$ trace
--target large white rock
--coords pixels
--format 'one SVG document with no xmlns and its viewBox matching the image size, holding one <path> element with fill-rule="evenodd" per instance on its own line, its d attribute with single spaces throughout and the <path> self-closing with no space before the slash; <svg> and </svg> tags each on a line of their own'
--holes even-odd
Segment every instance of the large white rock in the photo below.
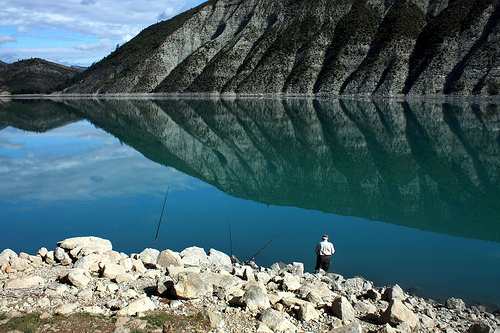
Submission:
<svg viewBox="0 0 500 333">
<path fill-rule="evenodd" d="M 355 318 L 355 314 L 354 310 L 352 306 L 349 302 L 346 297 L 342 296 L 337 298 L 336 298 L 332 304 L 332 310 L 333 314 L 342 320 L 347 321 L 353 321 Z"/>
<path fill-rule="evenodd" d="M 187 248 L 180 253 L 180 255 L 185 266 L 205 266 L 209 263 L 207 254 L 206 253 L 203 248 L 195 247 L 191 247 Z"/>
<path fill-rule="evenodd" d="M 215 328 L 215 329 L 224 327 L 224 321 L 220 313 L 211 311 L 207 309 L 204 309 L 198 314 L 209 323 L 210 327 Z"/>
<path fill-rule="evenodd" d="M 308 321 L 317 319 L 320 315 L 318 311 L 316 310 L 312 304 L 308 303 L 303 303 L 305 304 L 301 304 L 298 313 L 298 318 L 303 321 Z"/>
<path fill-rule="evenodd" d="M 285 273 L 285 275 L 283 279 L 283 286 L 284 290 L 290 291 L 294 291 L 300 289 L 302 285 L 301 284 L 301 279 L 299 276 L 293 275 L 289 273 Z"/>
<path fill-rule="evenodd" d="M 192 299 L 197 298 L 201 296 L 207 296 L 212 294 L 213 290 L 213 286 L 210 284 L 208 284 L 202 280 L 200 274 L 192 272 L 183 272 L 178 274 L 178 279 L 177 283 L 173 287 L 173 291 L 176 296 L 183 299 Z"/>
<path fill-rule="evenodd" d="M 77 268 L 72 268 L 69 273 L 67 277 L 71 284 L 79 288 L 83 288 L 87 286 L 90 281 L 90 278 L 85 275 L 85 270 Z"/>
<path fill-rule="evenodd" d="M 232 265 L 232 263 L 230 257 L 226 254 L 220 251 L 216 250 L 212 248 L 213 249 L 210 249 L 208 257 L 209 265 L 214 267 L 218 269 L 231 269 Z"/>
<path fill-rule="evenodd" d="M 160 267 L 179 266 L 183 266 L 183 262 L 179 253 L 167 249 L 167 250 L 162 251 L 158 256 L 157 261 L 157 265 L 162 266 Z"/>
<path fill-rule="evenodd" d="M 146 269 L 143 263 L 139 260 L 134 260 L 132 264 L 132 268 L 137 272 L 142 273 L 146 272 Z"/>
<path fill-rule="evenodd" d="M 294 332 L 297 330 L 296 326 L 291 323 L 285 316 L 284 313 L 275 310 L 270 308 L 266 310 L 262 313 L 261 321 L 265 324 L 271 329 L 275 331 L 285 331 L 290 330 L 288 331 Z"/>
<path fill-rule="evenodd" d="M 25 276 L 15 279 L 6 281 L 4 287 L 4 289 L 9 289 L 28 288 L 42 286 L 46 283 L 45 282 L 43 278 L 38 276 Z"/>
<path fill-rule="evenodd" d="M 111 263 L 104 264 L 104 268 L 102 273 L 103 277 L 105 277 L 109 279 L 114 279 L 118 276 L 126 273 L 126 271 L 124 267 L 120 265 Z"/>
<path fill-rule="evenodd" d="M 66 250 L 71 251 L 77 249 L 79 253 L 82 249 L 85 253 L 85 255 L 92 253 L 104 253 L 112 250 L 112 245 L 110 241 L 98 237 L 91 236 L 87 237 L 79 237 L 69 238 L 65 240 L 58 242 L 57 245 L 62 248 Z M 75 258 L 79 255 L 74 255 Z M 72 251 L 72 256 L 74 253 Z"/>
<path fill-rule="evenodd" d="M 25 259 L 22 259 L 18 257 L 14 257 L 10 259 L 10 267 L 18 271 L 23 271 L 27 269 L 30 265 L 30 264 L 29 260 Z"/>
<path fill-rule="evenodd" d="M 157 249 L 149 248 L 148 248 L 144 250 L 139 254 L 139 258 L 144 264 L 145 265 L 155 265 L 157 264 L 157 260 L 160 253 Z"/>
<path fill-rule="evenodd" d="M 9 260 L 13 258 L 17 258 L 18 256 L 13 250 L 9 249 L 4 249 L 0 254 L 0 260 L 2 259 Z"/>
<path fill-rule="evenodd" d="M 414 312 L 404 305 L 401 301 L 396 299 L 390 302 L 389 306 L 385 312 L 381 316 L 382 323 L 388 323 L 394 326 L 404 323 L 407 323 L 413 330 L 419 322 L 419 318 Z"/>
<path fill-rule="evenodd" d="M 78 307 L 80 305 L 77 303 L 68 303 L 66 304 L 61 304 L 55 307 L 54 309 L 54 313 L 58 315 L 68 315 L 73 314 Z"/>
<path fill-rule="evenodd" d="M 117 316 L 131 316 L 135 315 L 139 313 L 142 313 L 153 310 L 155 309 L 155 305 L 153 301 L 147 297 L 141 297 L 128 305 L 117 312 Z"/>
<path fill-rule="evenodd" d="M 252 285 L 244 294 L 241 300 L 246 306 L 250 311 L 264 310 L 269 309 L 271 305 L 269 300 L 266 294 L 261 287 L 256 285 Z"/>
<path fill-rule="evenodd" d="M 167 268 L 167 272 L 169 276 L 175 279 L 177 279 L 179 274 L 182 273 L 187 272 L 200 273 L 200 271 L 199 267 L 186 267 L 186 268 L 182 266 L 170 266 L 168 267 Z"/>
</svg>

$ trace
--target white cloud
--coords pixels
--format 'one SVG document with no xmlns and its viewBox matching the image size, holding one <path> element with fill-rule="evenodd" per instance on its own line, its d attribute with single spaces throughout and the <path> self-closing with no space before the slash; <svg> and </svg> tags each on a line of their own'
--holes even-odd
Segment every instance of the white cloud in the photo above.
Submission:
<svg viewBox="0 0 500 333">
<path fill-rule="evenodd" d="M 12 157 L 7 154 L 0 154 L 0 181 L 0 196 L 0 201 L 13 202 L 28 200 L 50 201 L 57 200 L 93 200 L 106 197 L 118 196 L 136 196 L 141 193 L 155 191 L 162 194 L 170 179 L 174 184 L 176 189 L 188 188 L 193 179 L 171 168 L 154 163 L 129 146 L 122 145 L 111 135 L 84 122 L 79 122 L 46 133 L 40 134 L 12 129 L 0 131 L 0 142 L 26 142 L 25 146 Z M 33 146 L 28 143 L 34 139 L 39 140 L 50 139 L 43 143 L 43 148 L 38 148 L 39 144 Z M 84 142 L 75 138 L 85 138 Z"/>
<path fill-rule="evenodd" d="M 37 31 L 49 31 L 53 40 L 68 38 L 68 33 L 81 35 L 86 40 L 76 41 L 73 48 L 88 51 L 94 50 L 93 60 L 99 60 L 113 50 L 116 43 L 123 43 L 129 40 L 145 28 L 155 23 L 160 19 L 168 19 L 201 3 L 201 0 L 171 0 L 163 1 L 129 0 L 71 0 L 57 1 L 35 0 L 0 0 L 0 27 L 15 27 L 17 35 L 3 42 L 11 42 L 17 39 L 21 45 L 23 35 Z M 6 52 L 11 53 L 14 60 L 36 57 L 58 62 L 73 62 L 74 57 L 63 57 L 47 58 L 48 50 L 24 46 L 17 49 L 10 48 L 8 51 L 0 47 L 0 60 Z M 111 43 L 105 54 L 99 51 L 106 48 L 103 42 L 107 40 Z M 97 39 L 102 42 L 89 44 L 89 38 Z M 25 52 L 20 48 L 26 48 Z"/>
<path fill-rule="evenodd" d="M 17 43 L 17 39 L 14 38 L 10 36 L 4 36 L 0 35 L 0 45 L 4 44 L 5 43 L 11 42 L 12 43 Z"/>
<path fill-rule="evenodd" d="M 75 49 L 87 51 L 92 50 L 104 50 L 102 49 L 109 50 L 111 45 L 110 40 L 106 38 L 104 38 L 99 41 L 99 43 L 82 44 L 76 45 L 74 47 Z"/>
<path fill-rule="evenodd" d="M 0 148 L 8 150 L 16 150 L 21 149 L 25 147 L 25 144 L 23 143 L 15 143 L 9 140 L 4 139 L 0 139 Z"/>
</svg>

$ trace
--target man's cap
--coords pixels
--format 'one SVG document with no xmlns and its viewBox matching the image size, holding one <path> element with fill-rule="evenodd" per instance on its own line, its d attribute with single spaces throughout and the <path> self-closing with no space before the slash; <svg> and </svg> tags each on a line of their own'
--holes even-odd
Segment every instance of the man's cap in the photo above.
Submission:
<svg viewBox="0 0 500 333">
<path fill-rule="evenodd" d="M 323 239 L 325 239 L 329 238 L 327 234 L 324 234 L 323 237 Z"/>
</svg>

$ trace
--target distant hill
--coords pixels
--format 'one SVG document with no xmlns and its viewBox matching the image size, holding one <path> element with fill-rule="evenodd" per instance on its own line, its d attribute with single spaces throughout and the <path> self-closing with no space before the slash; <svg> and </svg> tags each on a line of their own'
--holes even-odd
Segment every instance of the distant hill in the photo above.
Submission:
<svg viewBox="0 0 500 333">
<path fill-rule="evenodd" d="M 8 64 L 0 60 L 0 67 L 2 67 L 8 65 Z"/>
<path fill-rule="evenodd" d="M 497 95 L 500 91 L 500 0 L 223 0 L 211 0 L 169 20 L 152 25 L 104 59 L 86 70 L 83 79 L 72 85 L 66 92 L 95 93 L 196 92 L 235 93 L 298 93 L 332 95 L 433 95 L 437 94 L 480 95 Z"/>
<path fill-rule="evenodd" d="M 0 68 L 0 94 L 46 94 L 60 89 L 63 84 L 67 82 L 76 75 L 82 72 L 82 70 L 61 65 L 37 58 L 23 60 L 4 66 Z"/>
</svg>

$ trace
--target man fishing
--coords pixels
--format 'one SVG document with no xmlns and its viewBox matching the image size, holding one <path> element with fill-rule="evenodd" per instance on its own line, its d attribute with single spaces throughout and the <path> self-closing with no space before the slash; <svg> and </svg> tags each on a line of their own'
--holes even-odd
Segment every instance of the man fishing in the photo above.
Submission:
<svg viewBox="0 0 500 333">
<path fill-rule="evenodd" d="M 330 256 L 336 252 L 332 243 L 327 240 L 329 239 L 328 235 L 324 234 L 321 242 L 317 244 L 315 251 L 317 255 L 316 267 L 314 273 L 318 273 L 321 267 L 327 275 L 330 265 Z"/>
</svg>

